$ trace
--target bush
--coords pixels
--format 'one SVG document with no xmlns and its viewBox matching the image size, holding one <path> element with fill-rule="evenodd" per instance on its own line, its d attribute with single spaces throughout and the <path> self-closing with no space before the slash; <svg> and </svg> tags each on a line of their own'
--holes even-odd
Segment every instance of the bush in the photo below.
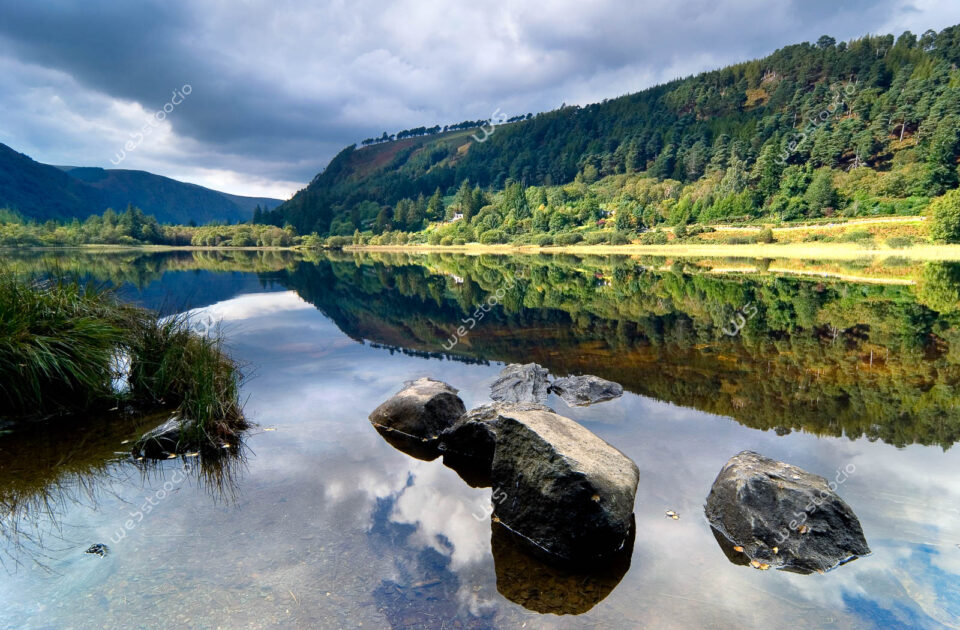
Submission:
<svg viewBox="0 0 960 630">
<path fill-rule="evenodd" d="M 612 245 L 625 245 L 629 244 L 633 241 L 628 234 L 623 232 L 615 232 L 610 236 L 609 243 Z"/>
<path fill-rule="evenodd" d="M 498 230 L 489 230 L 481 235 L 480 240 L 480 244 L 499 244 L 506 243 L 507 241 L 505 234 Z"/>
<path fill-rule="evenodd" d="M 873 238 L 872 234 L 867 230 L 863 229 L 853 230 L 844 233 L 837 237 L 837 242 L 862 242 L 872 240 Z"/>
<path fill-rule="evenodd" d="M 540 235 L 536 240 L 536 244 L 542 247 L 552 246 L 554 244 L 554 240 L 553 236 L 546 234 L 548 235 Z"/>
<path fill-rule="evenodd" d="M 937 242 L 952 243 L 960 243 L 960 189 L 955 189 L 936 199 L 930 204 L 929 211 L 931 224 L 930 233 L 932 239 Z"/>
<path fill-rule="evenodd" d="M 667 244 L 669 240 L 666 234 L 658 230 L 653 232 L 648 232 L 641 235 L 640 240 L 642 245 L 660 245 Z"/>
<path fill-rule="evenodd" d="M 686 224 L 681 223 L 674 228 L 674 234 L 677 239 L 682 239 L 688 237 L 688 232 Z"/>
<path fill-rule="evenodd" d="M 772 229 L 768 227 L 764 227 L 760 232 L 757 238 L 757 243 L 774 243 L 775 241 L 773 234 Z"/>
<path fill-rule="evenodd" d="M 581 233 L 563 233 L 557 235 L 554 239 L 555 244 L 559 246 L 572 245 L 580 242 L 584 239 Z"/>
<path fill-rule="evenodd" d="M 443 237 L 442 237 L 439 244 L 442 246 L 449 246 L 453 245 L 454 241 L 454 240 L 452 236 L 445 236 Z"/>
<path fill-rule="evenodd" d="M 913 237 L 905 236 L 894 236 L 885 240 L 885 244 L 889 247 L 893 249 L 907 248 L 913 246 L 916 242 Z"/>
</svg>

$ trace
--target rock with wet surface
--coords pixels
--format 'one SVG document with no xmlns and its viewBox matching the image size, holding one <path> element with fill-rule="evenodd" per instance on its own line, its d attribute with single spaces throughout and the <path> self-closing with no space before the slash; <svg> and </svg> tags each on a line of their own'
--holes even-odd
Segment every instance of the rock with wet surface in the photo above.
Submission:
<svg viewBox="0 0 960 630">
<path fill-rule="evenodd" d="M 457 394 L 458 390 L 440 381 L 428 378 L 422 378 L 410 383 L 402 390 L 375 409 L 369 416 L 370 421 L 379 429 L 397 432 L 408 437 L 429 441 L 435 440 L 443 430 L 448 428 L 466 412 L 465 406 Z"/>
<path fill-rule="evenodd" d="M 101 543 L 97 543 L 90 546 L 85 552 L 86 554 L 95 555 L 101 558 L 105 557 L 109 552 L 109 547 L 106 545 Z"/>
<path fill-rule="evenodd" d="M 535 363 L 527 364 L 510 364 L 503 369 L 497 379 L 491 386 L 491 398 L 496 401 L 511 403 L 540 403 L 547 399 L 548 393 L 548 370 Z"/>
<path fill-rule="evenodd" d="M 797 467 L 745 450 L 731 459 L 724 465 L 715 481 L 707 498 L 705 513 L 713 528 L 743 554 L 748 563 L 757 568 L 775 568 L 801 573 L 825 571 L 870 552 L 859 521 L 851 509 L 831 488 L 827 480 Z"/>
<path fill-rule="evenodd" d="M 145 458 L 158 459 L 167 458 L 170 454 L 185 452 L 193 449 L 196 445 L 184 437 L 195 429 L 195 421 L 187 420 L 177 416 L 173 416 L 162 424 L 142 435 L 134 445 L 134 454 Z"/>
<path fill-rule="evenodd" d="M 498 404 L 475 410 L 475 419 L 488 427 L 495 441 L 490 470 L 491 484 L 495 490 L 494 515 L 498 522 L 530 543 L 531 549 L 543 552 L 552 559 L 574 564 L 587 563 L 613 556 L 624 547 L 633 527 L 633 512 L 639 472 L 633 461 L 584 427 L 539 405 L 520 405 Z"/>
<path fill-rule="evenodd" d="M 597 403 L 612 400 L 623 395 L 623 388 L 620 384 L 591 375 L 582 375 L 580 376 L 570 376 L 554 380 L 550 386 L 550 391 L 555 393 L 569 405 L 575 407 L 588 406 Z"/>
</svg>

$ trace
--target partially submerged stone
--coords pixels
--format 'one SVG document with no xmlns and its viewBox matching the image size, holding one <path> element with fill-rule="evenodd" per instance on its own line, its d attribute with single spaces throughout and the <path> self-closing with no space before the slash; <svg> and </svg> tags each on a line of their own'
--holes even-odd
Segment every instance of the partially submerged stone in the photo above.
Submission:
<svg viewBox="0 0 960 630">
<path fill-rule="evenodd" d="M 597 403 L 612 400 L 622 396 L 624 390 L 620 384 L 591 375 L 581 375 L 562 378 L 553 381 L 550 386 L 550 391 L 555 393 L 569 405 L 575 407 L 588 406 Z"/>
<path fill-rule="evenodd" d="M 442 431 L 450 427 L 466 411 L 462 401 L 457 395 L 458 391 L 445 383 L 429 378 L 421 378 L 409 384 L 402 390 L 375 409 L 369 416 L 370 421 L 377 427 L 384 430 L 397 432 L 408 437 L 429 441 L 435 440 Z"/>
<path fill-rule="evenodd" d="M 540 403 L 547 399 L 548 393 L 548 370 L 535 363 L 527 364 L 510 364 L 503 369 L 497 379 L 491 386 L 491 398 L 496 401 L 511 403 Z"/>
<path fill-rule="evenodd" d="M 195 438 L 196 424 L 194 420 L 184 419 L 179 416 L 173 416 L 160 425 L 142 435 L 135 444 L 133 451 L 136 456 L 152 459 L 166 459 L 170 454 L 183 453 L 193 449 L 197 446 Z"/>
<path fill-rule="evenodd" d="M 622 550 L 632 530 L 632 518 L 639 472 L 632 460 L 581 425 L 540 406 L 496 405 L 483 411 L 483 422 L 491 428 L 496 444 L 491 464 L 491 483 L 498 498 L 494 503 L 494 515 L 502 525 L 526 540 L 535 548 L 565 563 L 582 563 L 610 557 Z"/>
<path fill-rule="evenodd" d="M 794 466 L 748 451 L 744 451 L 730 459 L 721 470 L 712 487 L 706 503 L 705 512 L 710 524 L 733 546 L 722 546 L 729 558 L 731 551 L 744 554 L 747 563 L 757 568 L 777 568 L 801 573 L 822 572 L 859 557 L 870 553 L 860 523 L 851 509 L 834 491 L 838 484 Z"/>
</svg>

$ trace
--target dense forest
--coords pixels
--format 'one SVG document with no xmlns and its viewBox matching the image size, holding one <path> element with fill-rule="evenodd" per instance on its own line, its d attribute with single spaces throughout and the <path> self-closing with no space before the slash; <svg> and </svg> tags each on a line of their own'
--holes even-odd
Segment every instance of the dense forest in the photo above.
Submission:
<svg viewBox="0 0 960 630">
<path fill-rule="evenodd" d="M 576 241 L 578 232 L 598 230 L 628 238 L 651 228 L 735 220 L 787 221 L 822 217 L 925 213 L 932 200 L 957 187 L 960 150 L 960 26 L 935 33 L 872 36 L 842 43 L 824 35 L 818 42 L 788 46 L 767 57 L 661 85 L 634 94 L 582 107 L 570 106 L 486 128 L 481 134 L 459 129 L 445 132 L 426 127 L 370 140 L 365 147 L 347 146 L 306 188 L 276 210 L 260 214 L 256 221 L 277 226 L 291 224 L 301 233 L 348 236 L 362 242 L 407 241 L 508 242 L 526 234 L 547 234 Z"/>
</svg>

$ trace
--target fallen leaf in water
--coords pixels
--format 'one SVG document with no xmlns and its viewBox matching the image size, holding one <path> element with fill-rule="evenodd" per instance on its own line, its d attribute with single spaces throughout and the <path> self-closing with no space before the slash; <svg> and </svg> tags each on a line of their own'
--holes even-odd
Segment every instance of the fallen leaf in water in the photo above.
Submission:
<svg viewBox="0 0 960 630">
<path fill-rule="evenodd" d="M 121 445 L 124 445 L 129 443 L 133 440 L 129 440 L 123 440 L 121 443 Z"/>
<path fill-rule="evenodd" d="M 184 457 L 198 457 L 200 453 L 196 452 L 191 452 L 193 453 L 188 453 L 184 454 Z"/>
<path fill-rule="evenodd" d="M 750 563 L 751 566 L 758 569 L 760 568 L 761 564 L 760 562 L 756 560 L 752 560 Z"/>
<path fill-rule="evenodd" d="M 600 500 L 600 496 L 595 494 L 591 498 L 591 500 L 595 502 L 599 502 Z"/>
<path fill-rule="evenodd" d="M 171 454 L 166 458 L 169 459 L 173 459 L 177 457 L 178 456 L 174 453 L 175 454 Z"/>
<path fill-rule="evenodd" d="M 779 548 L 775 546 L 775 547 L 772 548 L 772 550 L 774 554 L 778 554 Z"/>
<path fill-rule="evenodd" d="M 809 527 L 805 525 L 801 525 L 798 530 L 799 534 L 804 534 L 808 532 L 809 531 Z"/>
<path fill-rule="evenodd" d="M 269 427 L 271 428 L 267 428 L 263 429 L 265 433 L 266 432 L 270 432 L 278 430 L 274 427 Z"/>
<path fill-rule="evenodd" d="M 734 549 L 734 551 L 742 553 L 744 550 L 745 549 L 741 546 L 735 546 Z"/>
</svg>

